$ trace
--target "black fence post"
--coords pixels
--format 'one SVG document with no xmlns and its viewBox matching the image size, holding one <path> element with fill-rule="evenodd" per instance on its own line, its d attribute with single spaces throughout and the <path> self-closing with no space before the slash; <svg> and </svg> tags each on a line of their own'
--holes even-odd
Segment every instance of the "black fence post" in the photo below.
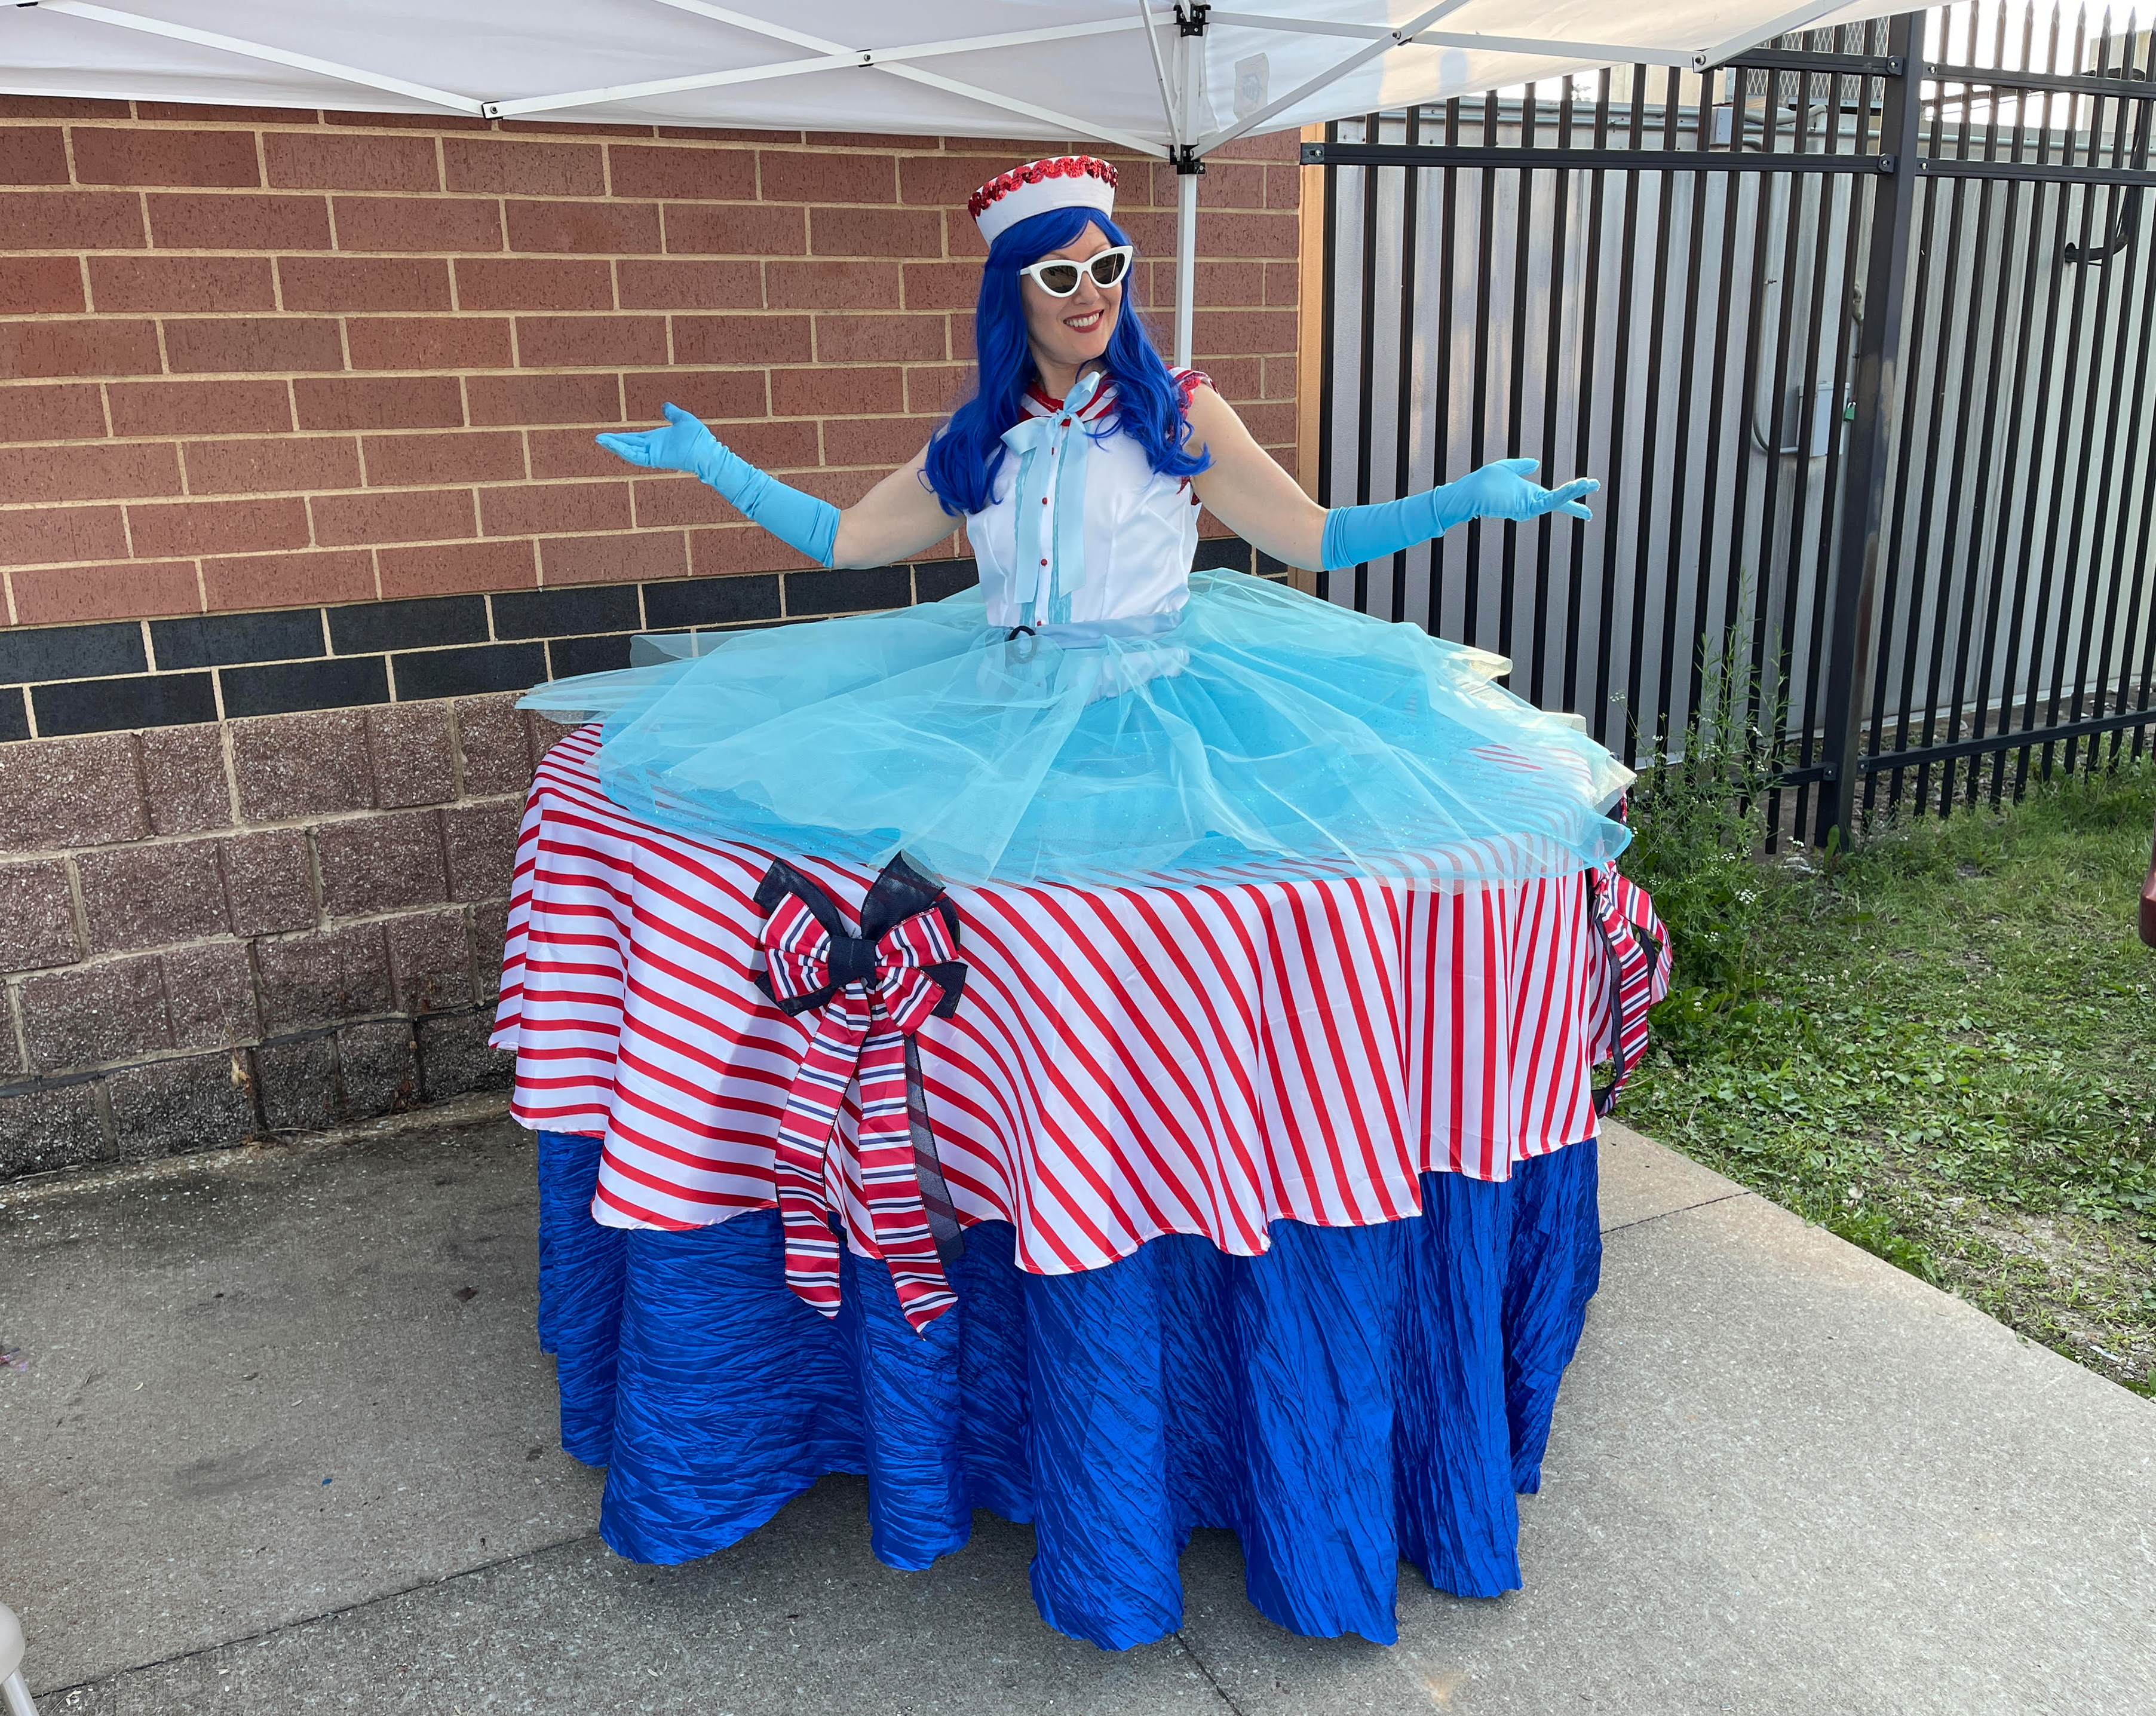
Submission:
<svg viewBox="0 0 2156 1716">
<path fill-rule="evenodd" d="M 1888 27 L 1887 56 L 1899 69 L 1882 80 L 1878 177 L 1873 205 L 1851 426 L 1846 451 L 1828 663 L 1823 754 L 1825 784 L 1816 813 L 1815 840 L 1824 845 L 1837 830 L 1845 845 L 1855 830 L 1863 720 L 1872 665 L 1875 593 L 1886 536 L 1886 507 L 1896 416 L 1902 403 L 1903 315 L 1917 203 L 1923 13 L 1895 16 Z"/>
</svg>

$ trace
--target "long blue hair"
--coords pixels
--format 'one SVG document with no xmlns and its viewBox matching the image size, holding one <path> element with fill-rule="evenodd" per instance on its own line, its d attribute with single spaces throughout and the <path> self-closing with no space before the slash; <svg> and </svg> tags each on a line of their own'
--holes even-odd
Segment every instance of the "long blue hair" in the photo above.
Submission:
<svg viewBox="0 0 2156 1716">
<path fill-rule="evenodd" d="M 978 366 L 977 390 L 931 440 L 926 463 L 927 480 L 948 515 L 983 511 L 1006 453 L 1000 436 L 1024 415 L 1020 399 L 1035 372 L 1026 333 L 1018 270 L 1075 241 L 1089 223 L 1098 228 L 1113 246 L 1130 242 L 1122 231 L 1102 214 L 1081 207 L 1050 209 L 1013 224 L 994 240 L 984 265 L 974 326 Z M 1187 423 L 1183 393 L 1144 330 L 1127 290 L 1103 361 L 1116 386 L 1116 409 L 1096 439 L 1119 431 L 1137 440 L 1155 472 L 1183 478 L 1204 470 L 1210 460 L 1184 450 Z"/>
</svg>

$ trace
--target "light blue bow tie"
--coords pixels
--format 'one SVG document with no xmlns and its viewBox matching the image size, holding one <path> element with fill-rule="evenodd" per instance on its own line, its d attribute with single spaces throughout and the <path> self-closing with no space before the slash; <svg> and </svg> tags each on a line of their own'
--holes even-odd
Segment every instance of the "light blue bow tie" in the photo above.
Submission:
<svg viewBox="0 0 2156 1716">
<path fill-rule="evenodd" d="M 1012 591 L 1023 625 L 1069 623 L 1072 594 L 1086 579 L 1083 537 L 1086 470 L 1094 441 L 1077 419 L 1106 379 L 1105 372 L 1096 371 L 1081 378 L 1057 412 L 1028 418 L 1004 433 L 1001 442 L 1019 459 L 1014 486 L 1016 555 Z M 1052 534 L 1045 526 L 1050 513 L 1055 523 Z"/>
</svg>

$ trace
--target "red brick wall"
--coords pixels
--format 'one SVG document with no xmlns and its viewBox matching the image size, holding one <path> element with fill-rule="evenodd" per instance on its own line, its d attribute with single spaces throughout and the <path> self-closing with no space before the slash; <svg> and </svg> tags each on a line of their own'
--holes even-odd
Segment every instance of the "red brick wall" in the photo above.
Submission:
<svg viewBox="0 0 2156 1716">
<path fill-rule="evenodd" d="M 517 803 L 539 738 L 494 692 L 614 660 L 636 628 L 760 623 L 927 598 L 968 576 L 955 537 L 910 570 L 813 572 L 686 477 L 636 475 L 591 444 L 595 429 L 648 422 L 669 398 L 699 413 L 746 456 L 843 504 L 917 448 L 967 375 L 979 244 L 962 208 L 968 190 L 1040 144 L 476 122 L 0 98 L 0 1175 L 218 1143 L 465 1091 L 503 1076 L 482 1046 Z M 1291 136 L 1241 149 L 1204 178 L 1197 357 L 1267 444 L 1289 458 L 1296 436 L 1298 169 Z M 1173 173 L 1126 159 L 1117 214 L 1149 256 L 1136 291 L 1163 306 L 1172 298 Z"/>
<path fill-rule="evenodd" d="M 971 187 L 1037 145 L 531 126 L 520 131 L 357 115 L 177 110 L 0 97 L 0 563 L 8 624 L 23 625 L 784 568 L 802 563 L 685 476 L 636 476 L 591 444 L 593 429 L 651 420 L 668 398 L 703 415 L 745 456 L 844 503 L 921 444 L 965 375 L 979 244 L 962 206 Z M 1206 175 L 1198 344 L 1203 362 L 1270 446 L 1293 444 L 1297 170 L 1291 137 L 1259 142 Z M 1173 254 L 1173 173 L 1128 159 L 1117 213 L 1151 256 Z M 1168 303 L 1170 266 L 1157 261 L 1145 285 Z"/>
</svg>

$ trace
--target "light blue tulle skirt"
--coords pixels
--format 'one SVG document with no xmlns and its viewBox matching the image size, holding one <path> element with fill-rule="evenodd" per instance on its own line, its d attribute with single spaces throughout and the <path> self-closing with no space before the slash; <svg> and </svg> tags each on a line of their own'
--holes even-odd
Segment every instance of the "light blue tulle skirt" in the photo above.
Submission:
<svg viewBox="0 0 2156 1716">
<path fill-rule="evenodd" d="M 1344 872 L 1453 885 L 1571 873 L 1616 855 L 1629 836 L 1607 814 L 1632 778 L 1604 748 L 1501 687 L 1505 661 L 1240 573 L 1197 573 L 1180 617 L 1010 637 L 988 624 L 979 590 L 896 611 L 682 641 L 680 657 L 542 686 L 525 706 L 604 722 L 598 777 L 617 804 L 670 827 L 770 849 L 879 866 L 900 851 L 948 881 L 1111 881 L 1276 858 Z"/>
</svg>

